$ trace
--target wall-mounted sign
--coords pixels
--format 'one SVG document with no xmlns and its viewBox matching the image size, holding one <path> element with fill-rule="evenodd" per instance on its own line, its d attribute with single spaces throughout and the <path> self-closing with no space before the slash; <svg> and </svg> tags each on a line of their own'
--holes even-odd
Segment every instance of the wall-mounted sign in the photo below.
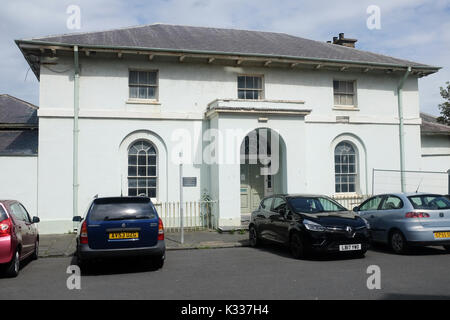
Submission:
<svg viewBox="0 0 450 320">
<path fill-rule="evenodd" d="M 197 177 L 183 177 L 183 187 L 196 187 L 197 185 Z"/>
</svg>

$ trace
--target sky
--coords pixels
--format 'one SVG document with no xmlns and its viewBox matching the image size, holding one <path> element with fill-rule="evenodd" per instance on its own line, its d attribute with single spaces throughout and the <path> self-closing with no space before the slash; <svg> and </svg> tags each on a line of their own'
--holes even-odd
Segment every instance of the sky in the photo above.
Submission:
<svg viewBox="0 0 450 320">
<path fill-rule="evenodd" d="M 438 104 L 443 102 L 439 92 L 439 87 L 444 86 L 446 81 L 450 81 L 450 0 L 379 0 L 341 1 L 260 0 L 48 0 L 0 0 L 0 94 L 6 93 L 38 105 L 39 101 L 39 84 L 13 40 L 77 32 L 98 31 L 145 24 L 162 23 L 194 26 L 217 27 L 287 33 L 293 35 L 315 40 L 326 41 L 342 32 L 349 38 L 358 38 L 357 48 L 413 61 L 443 67 L 438 73 L 419 79 L 420 111 L 439 116 Z M 80 7 L 80 29 L 69 29 L 66 24 L 71 15 L 67 10 L 72 4 Z M 373 16 L 373 11 L 367 12 L 369 6 L 376 6 L 379 10 L 379 28 L 368 28 L 367 21 Z"/>
</svg>

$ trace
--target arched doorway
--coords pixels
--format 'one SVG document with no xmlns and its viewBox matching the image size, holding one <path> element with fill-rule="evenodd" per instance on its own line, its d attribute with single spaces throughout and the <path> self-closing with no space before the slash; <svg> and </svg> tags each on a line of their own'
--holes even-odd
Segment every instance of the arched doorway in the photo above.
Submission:
<svg viewBox="0 0 450 320">
<path fill-rule="evenodd" d="M 244 138 L 241 144 L 240 151 L 240 184 L 241 216 L 244 221 L 258 206 L 261 200 L 265 197 L 274 194 L 286 192 L 286 165 L 285 167 L 286 151 L 285 144 L 283 140 L 276 131 L 266 128 L 258 128 L 248 133 Z"/>
</svg>

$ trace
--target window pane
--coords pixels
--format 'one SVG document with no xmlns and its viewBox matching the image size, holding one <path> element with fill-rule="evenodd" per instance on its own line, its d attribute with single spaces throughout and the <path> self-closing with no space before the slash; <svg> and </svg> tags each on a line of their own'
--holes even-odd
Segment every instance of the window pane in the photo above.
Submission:
<svg viewBox="0 0 450 320">
<path fill-rule="evenodd" d="M 148 176 L 156 176 L 156 166 L 151 166 L 149 167 L 148 168 Z"/>
<path fill-rule="evenodd" d="M 134 166 L 129 166 L 128 169 L 128 175 L 131 176 L 136 176 L 137 170 L 138 169 Z"/>
<path fill-rule="evenodd" d="M 138 72 L 134 71 L 130 71 L 129 74 L 129 84 L 138 84 Z"/>
<path fill-rule="evenodd" d="M 147 196 L 147 193 L 145 188 L 139 188 L 138 191 L 138 195 L 141 196 Z"/>
<path fill-rule="evenodd" d="M 138 157 L 138 164 L 141 165 L 146 165 L 146 155 L 142 155 L 140 152 L 140 155 Z"/>
<path fill-rule="evenodd" d="M 133 188 L 137 187 L 137 179 L 128 179 L 128 186 L 131 188 Z"/>
<path fill-rule="evenodd" d="M 245 85 L 247 89 L 252 88 L 254 88 L 253 79 L 255 78 L 251 77 L 246 77 Z"/>
<path fill-rule="evenodd" d="M 130 98 L 138 98 L 138 87 L 130 87 L 129 90 Z"/>
<path fill-rule="evenodd" d="M 238 90 L 238 99 L 245 99 L 245 91 L 243 90 Z"/>
<path fill-rule="evenodd" d="M 334 98 L 334 103 L 335 105 L 339 105 L 340 104 L 339 95 L 336 95 L 335 93 Z"/>
<path fill-rule="evenodd" d="M 245 98 L 248 99 L 253 99 L 253 92 L 249 90 L 248 90 L 246 91 L 245 92 L 245 96 L 246 94 Z"/>
<path fill-rule="evenodd" d="M 350 184 L 349 187 L 348 191 L 349 189 L 349 192 L 355 192 L 355 185 L 354 184 Z"/>
<path fill-rule="evenodd" d="M 151 155 L 147 157 L 148 163 L 148 165 L 156 165 L 156 156 L 152 155 Z"/>
<path fill-rule="evenodd" d="M 257 89 L 262 89 L 262 78 L 258 77 L 255 77 L 254 80 L 254 87 Z"/>
<path fill-rule="evenodd" d="M 141 72 L 143 71 L 139 72 L 139 84 L 148 84 L 148 77 L 149 79 L 148 75 L 148 72 Z"/>
<path fill-rule="evenodd" d="M 346 184 L 342 184 L 341 187 L 341 192 L 349 192 L 348 189 L 348 185 Z"/>
<path fill-rule="evenodd" d="M 144 189 L 147 185 L 146 184 L 146 179 L 139 179 L 138 182 L 138 187 L 140 188 L 144 187 Z"/>
<path fill-rule="evenodd" d="M 146 176 L 146 167 L 144 166 L 139 166 L 138 169 L 138 176 Z"/>
<path fill-rule="evenodd" d="M 128 195 L 131 196 L 137 196 L 137 189 L 131 188 L 129 188 L 128 191 Z"/>
<path fill-rule="evenodd" d="M 131 165 L 136 165 L 137 163 L 137 157 L 135 155 L 132 155 L 128 156 L 128 164 Z"/>
<path fill-rule="evenodd" d="M 150 190 L 149 188 L 148 196 L 152 198 L 155 198 L 156 196 L 156 190 L 155 188 L 151 188 Z"/>
<path fill-rule="evenodd" d="M 142 99 L 146 99 L 147 97 L 147 87 L 139 87 L 139 98 Z"/>
<path fill-rule="evenodd" d="M 243 76 L 238 76 L 238 88 L 245 88 L 245 77 Z"/>
<path fill-rule="evenodd" d="M 151 187 L 156 187 L 156 178 L 151 178 L 146 180 L 148 180 L 148 186 Z"/>
<path fill-rule="evenodd" d="M 339 89 L 339 81 L 335 81 L 337 80 L 333 81 L 333 87 L 335 91 L 338 91 Z"/>
<path fill-rule="evenodd" d="M 354 91 L 354 87 L 353 82 L 349 81 L 351 82 L 347 82 L 347 93 L 351 93 L 351 95 Z"/>
<path fill-rule="evenodd" d="M 149 72 L 149 76 L 148 83 L 152 85 L 156 85 L 157 83 L 156 84 L 157 78 L 157 72 Z"/>
<path fill-rule="evenodd" d="M 156 88 L 154 87 L 149 87 L 148 90 L 148 99 L 156 99 Z"/>
</svg>

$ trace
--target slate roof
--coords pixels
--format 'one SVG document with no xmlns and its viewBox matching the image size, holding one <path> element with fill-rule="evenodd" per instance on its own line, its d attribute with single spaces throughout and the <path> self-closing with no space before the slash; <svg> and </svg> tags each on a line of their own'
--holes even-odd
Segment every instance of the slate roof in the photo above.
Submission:
<svg viewBox="0 0 450 320">
<path fill-rule="evenodd" d="M 308 59 L 343 60 L 356 63 L 379 64 L 386 64 L 394 66 L 410 66 L 420 68 L 439 68 L 419 63 L 370 52 L 324 42 L 311 40 L 282 33 L 216 28 L 186 26 L 162 24 L 152 24 L 127 28 L 96 32 L 67 34 L 22 40 L 17 40 L 18 45 L 22 42 L 35 42 L 84 46 L 88 47 L 103 46 L 110 48 L 125 48 L 154 49 L 170 51 L 243 55 L 253 55 L 269 57 Z"/>
<path fill-rule="evenodd" d="M 0 94 L 0 127 L 3 124 L 13 124 L 17 125 L 22 124 L 26 125 L 37 126 L 38 122 L 37 111 L 38 107 L 30 103 L 24 101 L 12 96 L 5 94 Z"/>
<path fill-rule="evenodd" d="M 450 135 L 450 126 L 445 125 L 437 122 L 436 117 L 433 116 L 425 113 L 421 113 L 420 115 L 422 119 L 421 129 L 421 133 L 423 134 L 444 135 Z"/>
<path fill-rule="evenodd" d="M 36 155 L 38 151 L 38 122 L 37 111 L 38 107 L 32 104 L 9 95 L 5 94 L 0 94 L 0 156 Z"/>
</svg>

